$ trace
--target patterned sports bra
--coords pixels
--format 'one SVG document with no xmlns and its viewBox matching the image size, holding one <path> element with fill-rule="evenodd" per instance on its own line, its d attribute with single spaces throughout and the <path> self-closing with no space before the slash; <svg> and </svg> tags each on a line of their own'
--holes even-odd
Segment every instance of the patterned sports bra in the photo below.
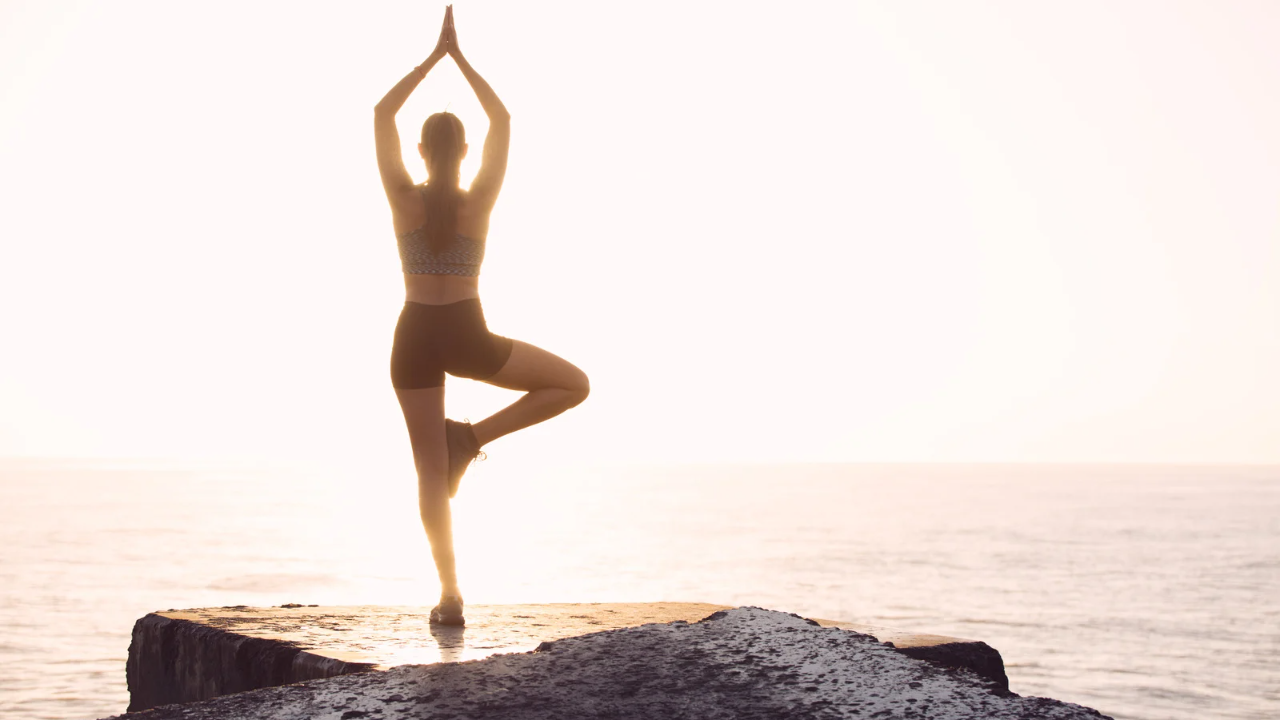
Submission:
<svg viewBox="0 0 1280 720">
<path fill-rule="evenodd" d="M 477 240 L 457 232 L 441 252 L 435 254 L 430 250 L 424 229 L 421 227 L 396 236 L 403 272 L 407 274 L 427 274 L 478 277 L 485 252 L 485 239 Z M 420 193 L 425 191 L 425 185 L 419 187 Z"/>
</svg>

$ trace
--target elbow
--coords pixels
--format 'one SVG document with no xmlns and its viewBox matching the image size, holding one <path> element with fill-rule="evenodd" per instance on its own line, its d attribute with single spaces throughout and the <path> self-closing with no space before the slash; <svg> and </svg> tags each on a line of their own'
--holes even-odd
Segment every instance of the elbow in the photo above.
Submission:
<svg viewBox="0 0 1280 720">
<path fill-rule="evenodd" d="M 374 112 L 375 120 L 391 119 L 395 117 L 396 111 L 385 106 L 380 102 L 375 105 Z"/>
</svg>

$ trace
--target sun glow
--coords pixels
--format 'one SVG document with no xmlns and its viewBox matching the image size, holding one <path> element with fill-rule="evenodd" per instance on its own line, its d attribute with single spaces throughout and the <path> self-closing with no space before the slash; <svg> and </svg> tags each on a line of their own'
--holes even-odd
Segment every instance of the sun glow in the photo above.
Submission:
<svg viewBox="0 0 1280 720">
<path fill-rule="evenodd" d="M 534 430 L 502 442 L 512 457 L 674 460 L 1277 460 L 1280 415 L 1277 273 L 1280 109 L 1270 101 L 1280 70 L 1271 39 L 1280 19 L 1261 5 L 1206 8 L 1087 3 L 1061 7 L 931 4 L 928 12 L 872 4 L 795 6 L 685 4 L 674 26 L 668 14 L 596 4 L 457 3 L 463 47 L 514 113 L 510 169 L 492 224 L 482 290 L 491 328 L 565 355 L 592 375 L 593 397 L 546 433 Z M 278 458 L 368 463 L 408 452 L 387 372 L 390 335 L 402 292 L 390 222 L 374 164 L 371 112 L 379 96 L 428 52 L 437 7 L 399 2 L 356 11 L 338 6 L 223 4 L 216 9 L 143 2 L 4 5 L 0 192 L 10 200 L 0 218 L 0 335 L 0 454 Z M 422 118 L 446 107 L 463 118 L 471 147 L 463 181 L 477 170 L 486 122 L 459 72 L 445 60 L 400 113 L 405 164 L 422 179 L 415 143 Z M 477 419 L 512 398 L 507 392 L 459 381 L 449 386 L 448 412 Z"/>
</svg>

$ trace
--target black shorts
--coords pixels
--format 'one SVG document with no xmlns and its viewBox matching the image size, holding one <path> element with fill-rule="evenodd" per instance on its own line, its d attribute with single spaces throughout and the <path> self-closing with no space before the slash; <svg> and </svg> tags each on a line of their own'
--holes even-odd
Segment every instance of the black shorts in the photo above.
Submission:
<svg viewBox="0 0 1280 720">
<path fill-rule="evenodd" d="M 513 344 L 512 340 L 489 332 L 479 299 L 468 299 L 444 305 L 434 305 L 406 302 L 396 326 L 390 364 L 392 384 L 395 388 L 406 389 L 439 387 L 443 385 L 446 373 L 460 377 L 483 380 L 497 373 L 509 358 Z"/>
</svg>

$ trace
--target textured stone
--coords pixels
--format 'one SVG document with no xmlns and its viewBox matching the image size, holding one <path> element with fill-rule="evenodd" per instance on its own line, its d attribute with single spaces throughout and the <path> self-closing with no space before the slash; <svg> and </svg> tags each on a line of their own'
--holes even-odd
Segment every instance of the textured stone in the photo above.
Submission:
<svg viewBox="0 0 1280 720">
<path fill-rule="evenodd" d="M 464 718 L 524 720 L 606 718 L 790 719 L 795 718 L 944 718 L 950 720 L 1090 720 L 1104 717 L 1089 708 L 1042 698 L 1026 698 L 1000 691 L 998 684 L 967 669 L 953 669 L 910 657 L 871 636 L 756 607 L 714 612 L 698 623 L 680 621 L 631 627 L 545 642 L 537 651 L 497 655 L 482 660 L 397 667 L 387 671 L 348 675 L 231 695 L 203 702 L 157 708 L 134 716 L 147 719 L 348 720 L 355 718 Z"/>
<path fill-rule="evenodd" d="M 465 629 L 429 626 L 427 607 L 321 607 L 292 604 L 275 608 L 237 606 L 151 613 L 136 623 L 127 668 L 131 712 L 170 703 L 203 700 L 225 694 L 319 678 L 402 665 L 479 659 L 495 653 L 532 650 L 545 642 L 610 629 L 681 620 L 695 622 L 727 607 L 700 603 L 629 603 L 613 604 L 482 605 L 467 607 L 468 625 Z M 983 643 L 942 636 L 913 634 L 889 629 L 818 620 L 821 625 L 855 630 L 892 644 L 902 652 L 950 667 L 972 669 L 993 682 L 996 691 L 1007 691 L 1008 685 L 999 653 Z"/>
</svg>

